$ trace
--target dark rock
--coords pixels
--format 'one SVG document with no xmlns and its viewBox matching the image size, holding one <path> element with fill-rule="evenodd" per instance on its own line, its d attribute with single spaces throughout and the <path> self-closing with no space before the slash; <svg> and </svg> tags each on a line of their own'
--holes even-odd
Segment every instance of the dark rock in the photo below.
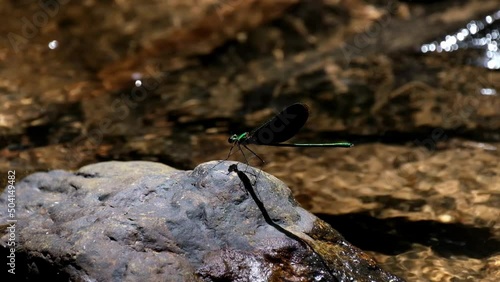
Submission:
<svg viewBox="0 0 500 282">
<path fill-rule="evenodd" d="M 58 170 L 30 175 L 18 183 L 16 188 L 17 220 L 16 233 L 18 237 L 17 262 L 18 275 L 26 280 L 45 278 L 62 280 L 109 281 L 334 281 L 403 281 L 378 267 L 371 258 L 347 242 L 331 227 L 299 206 L 284 183 L 272 176 L 241 164 L 240 168 L 254 181 L 258 177 L 254 187 L 273 221 L 302 239 L 295 240 L 267 223 L 235 173 L 227 173 L 229 162 L 211 162 L 200 165 L 192 171 L 178 171 L 162 164 L 149 162 L 106 162 L 86 166 L 74 173 Z M 5 209 L 0 209 L 0 221 L 3 225 L 9 219 Z M 7 192 L 0 199 L 2 206 L 7 205 Z M 2 242 L 2 251 L 6 252 L 6 230 Z"/>
</svg>

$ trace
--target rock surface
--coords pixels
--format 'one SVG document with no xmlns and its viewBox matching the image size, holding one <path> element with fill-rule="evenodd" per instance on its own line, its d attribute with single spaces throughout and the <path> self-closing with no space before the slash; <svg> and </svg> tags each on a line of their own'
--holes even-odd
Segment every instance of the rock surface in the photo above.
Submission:
<svg viewBox="0 0 500 282">
<path fill-rule="evenodd" d="M 17 184 L 17 232 L 19 239 L 17 270 L 22 278 L 30 280 L 44 278 L 79 281 L 280 281 L 353 281 L 403 281 L 378 267 L 375 261 L 347 242 L 331 227 L 299 206 L 284 183 L 272 176 L 241 164 L 253 182 L 258 177 L 254 186 L 273 220 L 281 226 L 305 239 L 312 248 L 307 248 L 266 223 L 256 205 L 249 196 L 236 174 L 227 172 L 229 162 L 211 162 L 202 164 L 191 171 L 178 171 L 159 163 L 137 161 L 133 162 L 107 162 L 88 165 L 75 172 L 57 170 L 32 174 Z M 1 224 L 7 221 L 6 211 L 2 208 L 0 215 Z M 6 206 L 6 191 L 0 200 Z"/>
</svg>

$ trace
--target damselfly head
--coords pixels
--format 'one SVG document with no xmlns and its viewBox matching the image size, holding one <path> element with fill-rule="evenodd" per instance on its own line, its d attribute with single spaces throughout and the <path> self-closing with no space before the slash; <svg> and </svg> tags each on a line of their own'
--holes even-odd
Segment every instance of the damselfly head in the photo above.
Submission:
<svg viewBox="0 0 500 282">
<path fill-rule="evenodd" d="M 246 133 L 238 134 L 233 134 L 228 140 L 228 142 L 232 144 L 237 143 L 238 143 L 242 142 L 248 138 L 249 134 L 248 132 L 244 132 Z"/>
<path fill-rule="evenodd" d="M 228 143 L 231 143 L 232 144 L 238 141 L 238 135 L 236 134 L 231 135 L 228 139 Z"/>
</svg>

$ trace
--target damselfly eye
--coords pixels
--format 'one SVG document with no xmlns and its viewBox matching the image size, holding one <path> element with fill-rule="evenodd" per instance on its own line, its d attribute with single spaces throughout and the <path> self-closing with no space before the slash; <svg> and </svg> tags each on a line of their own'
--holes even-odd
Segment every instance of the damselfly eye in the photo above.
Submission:
<svg viewBox="0 0 500 282">
<path fill-rule="evenodd" d="M 228 138 L 228 143 L 235 143 L 237 141 L 238 137 L 236 134 L 234 134 Z"/>
</svg>

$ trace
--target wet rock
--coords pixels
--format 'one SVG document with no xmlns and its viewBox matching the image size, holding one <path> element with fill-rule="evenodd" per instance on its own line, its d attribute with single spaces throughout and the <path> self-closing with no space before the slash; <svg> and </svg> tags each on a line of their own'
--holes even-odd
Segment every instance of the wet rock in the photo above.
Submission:
<svg viewBox="0 0 500 282">
<path fill-rule="evenodd" d="M 228 163 L 208 162 L 197 167 L 192 171 L 179 171 L 157 162 L 107 162 L 88 165 L 75 172 L 57 170 L 29 175 L 17 184 L 17 234 L 18 238 L 17 273 L 27 280 L 45 278 L 66 280 L 127 281 L 274 281 L 286 279 L 290 281 L 403 281 L 379 267 L 371 258 L 344 240 L 342 236 L 325 223 L 299 206 L 284 183 L 272 176 L 241 164 L 274 222 L 300 238 L 296 240 L 267 223 L 236 174 L 227 172 Z M 5 224 L 8 218 L 5 208 L 0 213 L 0 223 Z M 5 192 L 0 199 L 2 206 L 8 202 Z M 2 251 L 6 252 L 6 245 L 2 245 Z"/>
</svg>

